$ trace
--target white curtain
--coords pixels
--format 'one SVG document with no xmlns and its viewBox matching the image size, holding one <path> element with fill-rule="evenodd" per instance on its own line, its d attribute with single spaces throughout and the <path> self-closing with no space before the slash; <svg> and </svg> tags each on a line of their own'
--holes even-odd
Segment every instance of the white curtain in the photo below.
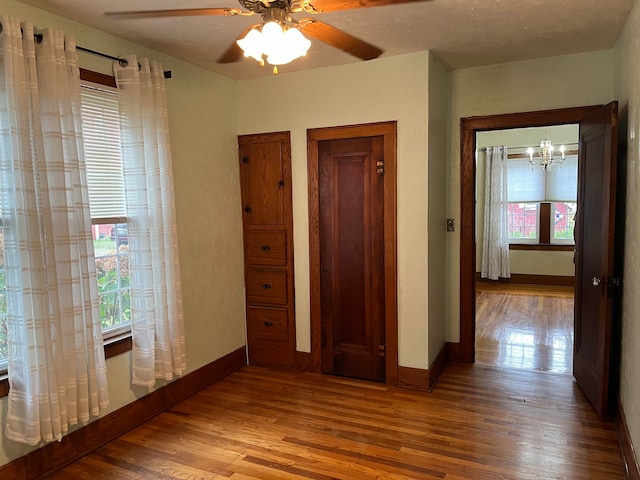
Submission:
<svg viewBox="0 0 640 480">
<path fill-rule="evenodd" d="M 124 57 L 125 61 L 114 63 L 120 106 L 129 242 L 133 351 L 133 384 L 152 387 L 157 378 L 168 380 L 184 373 L 186 365 L 185 345 L 173 185 L 164 76 L 161 64 L 131 55 Z"/>
<path fill-rule="evenodd" d="M 485 188 L 484 213 L 483 246 L 481 272 L 481 277 L 496 280 L 500 277 L 510 278 L 508 230 L 508 201 L 507 194 L 508 190 L 507 171 L 507 146 L 502 146 L 488 147 L 481 152 L 485 157 Z"/>
<path fill-rule="evenodd" d="M 2 16 L 0 80 L 0 204 L 3 231 L 7 305 L 9 394 L 5 434 L 9 439 L 31 445 L 44 441 L 60 440 L 70 426 L 87 420 L 109 404 L 99 311 L 91 223 L 81 132 L 79 73 L 74 39 L 50 28 L 42 31 L 42 43 L 34 43 L 34 26 L 29 22 L 19 23 L 14 19 Z"/>
</svg>

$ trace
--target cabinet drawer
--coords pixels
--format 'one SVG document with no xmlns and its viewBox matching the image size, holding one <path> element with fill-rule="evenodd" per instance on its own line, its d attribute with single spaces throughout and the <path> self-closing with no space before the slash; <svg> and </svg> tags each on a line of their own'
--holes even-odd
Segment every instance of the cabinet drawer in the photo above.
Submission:
<svg viewBox="0 0 640 480">
<path fill-rule="evenodd" d="M 290 366 L 289 355 L 289 346 L 287 341 L 279 341 L 259 339 L 249 339 L 248 346 L 249 364 L 264 365 Z"/>
<path fill-rule="evenodd" d="M 249 306 L 247 309 L 247 331 L 249 338 L 258 338 L 276 340 L 288 340 L 288 313 L 287 309 L 281 308 L 270 308 Z"/>
<path fill-rule="evenodd" d="M 259 231 L 248 232 L 246 236 L 246 252 L 248 264 L 257 264 L 285 266 L 287 262 L 286 249 L 286 239 L 284 231 L 275 231 L 271 232 Z"/>
<path fill-rule="evenodd" d="M 287 301 L 287 274 L 285 270 L 272 270 L 252 268 L 247 268 L 246 282 L 247 300 L 249 305 L 258 304 L 286 305 Z"/>
</svg>

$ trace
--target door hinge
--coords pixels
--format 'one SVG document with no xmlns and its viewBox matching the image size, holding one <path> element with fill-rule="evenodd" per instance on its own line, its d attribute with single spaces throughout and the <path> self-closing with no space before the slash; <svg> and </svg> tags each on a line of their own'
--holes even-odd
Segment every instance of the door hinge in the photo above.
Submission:
<svg viewBox="0 0 640 480">
<path fill-rule="evenodd" d="M 622 287 L 622 279 L 619 277 L 608 277 L 607 282 L 607 295 L 610 297 L 614 296 L 613 295 L 614 290 L 619 289 Z"/>
<path fill-rule="evenodd" d="M 384 174 L 385 172 L 384 166 L 385 166 L 384 160 L 378 160 L 376 163 L 376 173 L 379 174 Z"/>
<path fill-rule="evenodd" d="M 615 289 L 620 289 L 622 286 L 622 279 L 619 277 L 608 277 L 607 280 L 607 295 L 610 299 L 613 295 Z"/>
<path fill-rule="evenodd" d="M 380 344 L 378 345 L 379 351 L 379 356 L 384 357 L 385 355 L 385 344 Z"/>
</svg>

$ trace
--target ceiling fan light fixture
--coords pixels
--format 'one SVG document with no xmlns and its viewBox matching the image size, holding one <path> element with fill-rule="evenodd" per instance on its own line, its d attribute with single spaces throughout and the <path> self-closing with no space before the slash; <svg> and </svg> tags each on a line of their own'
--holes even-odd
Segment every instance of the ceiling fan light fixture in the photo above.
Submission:
<svg viewBox="0 0 640 480">
<path fill-rule="evenodd" d="M 252 57 L 263 65 L 265 59 L 270 65 L 283 65 L 305 55 L 312 44 L 300 31 L 295 25 L 289 25 L 283 11 L 278 9 L 269 9 L 263 16 L 263 23 L 261 27 L 251 29 L 245 37 L 236 42 L 243 51 L 245 57 Z"/>
<path fill-rule="evenodd" d="M 262 48 L 265 55 L 272 55 L 280 51 L 285 47 L 284 42 L 284 33 L 282 28 L 277 22 L 266 22 L 262 28 Z"/>
<path fill-rule="evenodd" d="M 236 42 L 243 51 L 245 57 L 251 57 L 260 62 L 262 59 L 262 54 L 261 33 L 258 29 L 253 29 L 248 32 L 246 36 Z"/>
<path fill-rule="evenodd" d="M 294 59 L 303 56 L 305 56 L 311 45 L 311 42 L 302 34 L 298 28 L 290 27 L 284 34 L 284 39 L 286 44 L 294 56 Z"/>
</svg>

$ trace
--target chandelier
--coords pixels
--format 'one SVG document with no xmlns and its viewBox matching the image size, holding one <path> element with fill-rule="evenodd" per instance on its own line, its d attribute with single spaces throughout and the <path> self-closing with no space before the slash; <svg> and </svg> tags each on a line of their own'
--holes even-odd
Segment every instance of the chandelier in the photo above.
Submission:
<svg viewBox="0 0 640 480">
<path fill-rule="evenodd" d="M 531 146 L 526 150 L 529 155 L 529 164 L 532 168 L 538 166 L 546 170 L 551 170 L 557 165 L 561 165 L 565 159 L 565 145 L 559 147 L 560 156 L 559 158 L 555 155 L 556 149 L 549 139 L 542 140 L 538 149 L 537 150 L 537 154 L 534 158 L 534 150 Z"/>
<path fill-rule="evenodd" d="M 238 46 L 243 50 L 245 57 L 252 57 L 262 65 L 266 62 L 274 66 L 274 74 L 278 73 L 277 66 L 286 64 L 306 54 L 311 44 L 309 40 L 304 37 L 296 25 L 287 24 L 291 19 L 283 8 L 268 8 L 262 13 L 263 23 L 250 30 L 245 37 L 237 41 Z"/>
</svg>

